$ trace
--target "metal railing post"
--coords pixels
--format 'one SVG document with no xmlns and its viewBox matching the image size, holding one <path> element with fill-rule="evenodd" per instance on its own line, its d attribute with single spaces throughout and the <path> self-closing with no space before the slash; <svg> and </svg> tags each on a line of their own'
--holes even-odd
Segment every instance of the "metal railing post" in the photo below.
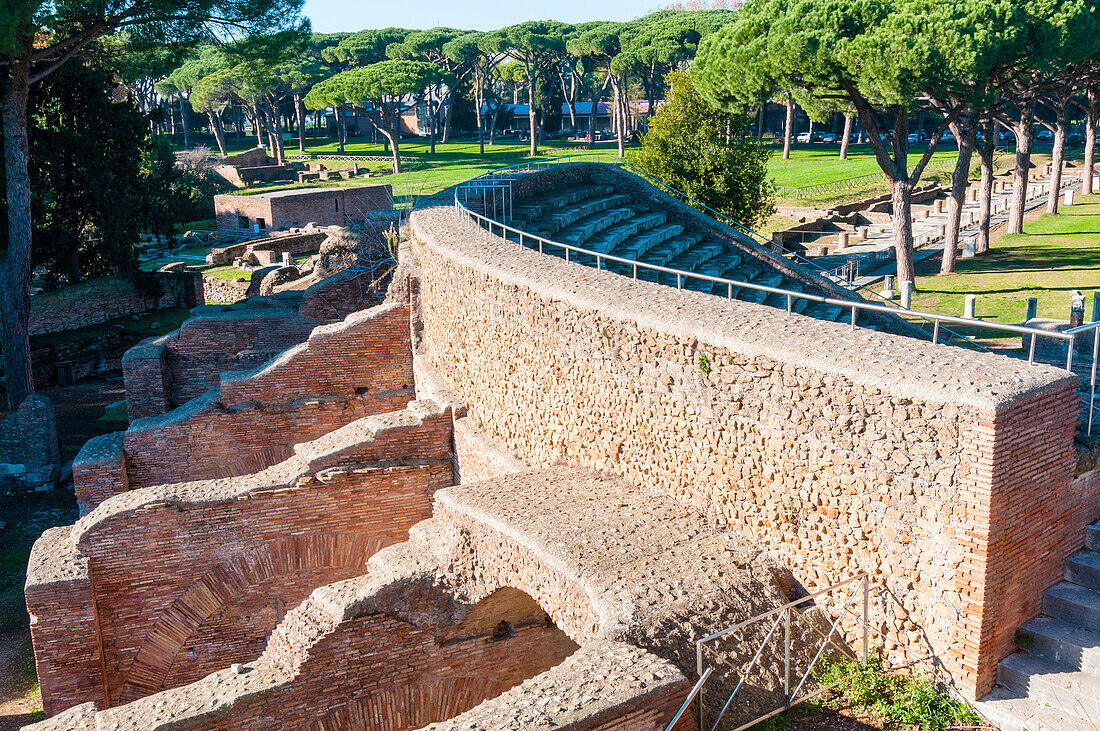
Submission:
<svg viewBox="0 0 1100 731">
<path fill-rule="evenodd" d="M 938 341 L 939 327 L 939 320 L 935 320 L 934 323 L 933 335 L 932 340 L 932 344 L 936 345 Z"/>
<path fill-rule="evenodd" d="M 696 641 L 697 654 L 696 663 L 697 674 L 701 679 L 703 676 L 703 663 L 702 650 L 703 646 L 701 641 Z M 704 710 L 702 690 L 701 685 L 698 695 L 698 712 L 699 730 L 703 731 L 704 727 Z"/>
<path fill-rule="evenodd" d="M 1029 365 L 1034 365 L 1035 352 L 1037 336 L 1034 333 L 1030 335 L 1029 357 L 1028 361 Z"/>
<path fill-rule="evenodd" d="M 786 313 L 788 317 L 792 314 L 793 306 L 793 299 L 792 295 L 788 294 L 786 298 L 787 302 Z"/>
<path fill-rule="evenodd" d="M 785 630 L 784 653 L 784 684 L 785 706 L 789 707 L 792 699 L 790 695 L 790 648 L 791 639 L 790 612 L 791 608 L 787 607 L 785 611 Z"/>
<path fill-rule="evenodd" d="M 863 578 L 863 625 L 862 648 L 863 664 L 868 663 L 869 645 L 868 633 L 869 629 L 869 575 L 865 574 Z"/>
<path fill-rule="evenodd" d="M 1075 336 L 1068 341 L 1067 350 L 1067 361 L 1066 370 L 1072 372 L 1073 355 L 1073 351 L 1075 340 Z"/>
<path fill-rule="evenodd" d="M 1094 337 L 1093 358 L 1091 367 L 1090 386 L 1089 417 L 1086 432 L 1088 436 L 1091 436 L 1096 388 L 1097 359 L 1100 354 L 1100 327 L 1094 327 Z"/>
</svg>

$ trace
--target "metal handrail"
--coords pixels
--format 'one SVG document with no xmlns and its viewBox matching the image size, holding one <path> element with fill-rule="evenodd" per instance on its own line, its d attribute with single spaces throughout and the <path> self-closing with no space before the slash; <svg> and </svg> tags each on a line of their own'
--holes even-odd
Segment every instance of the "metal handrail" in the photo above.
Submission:
<svg viewBox="0 0 1100 731">
<path fill-rule="evenodd" d="M 700 677 L 686 697 L 684 701 L 667 726 L 665 731 L 671 731 L 682 716 L 690 706 L 691 703 L 700 691 L 707 680 L 713 672 L 713 668 L 708 668 Z"/>
<path fill-rule="evenodd" d="M 797 608 L 818 598 L 858 582 L 861 586 L 862 602 L 862 661 L 867 662 L 870 650 L 869 645 L 870 575 L 862 573 L 796 600 L 787 603 L 744 621 L 696 640 L 696 671 L 700 678 L 689 699 L 698 698 L 698 719 L 700 731 L 705 728 L 702 699 L 703 681 L 712 675 L 712 667 L 703 668 L 704 645 L 749 626 L 774 618 L 772 625 L 757 649 L 751 662 L 739 672 L 738 682 L 711 726 L 711 731 L 715 730 L 750 674 L 759 661 L 765 648 L 782 622 L 784 626 L 784 705 L 738 727 L 740 731 L 817 695 L 832 686 L 827 686 L 796 700 L 806 681 L 828 646 L 839 647 L 832 638 L 858 592 L 854 592 L 844 601 L 826 636 L 818 630 L 818 635 L 823 637 L 823 642 L 792 693 L 790 689 L 791 673 L 791 613 L 800 618 Z M 671 722 L 665 731 L 672 731 Z M 680 717 L 679 712 L 673 722 Z"/>
<path fill-rule="evenodd" d="M 733 288 L 754 290 L 786 297 L 787 316 L 793 314 L 793 301 L 802 300 L 851 309 L 850 325 L 853 330 L 857 327 L 858 312 L 863 311 L 917 317 L 933 325 L 932 344 L 940 343 L 940 331 L 944 330 L 952 336 L 944 343 L 949 345 L 952 338 L 960 338 L 988 352 L 987 348 L 947 328 L 942 324 L 977 325 L 987 329 L 1031 336 L 1027 363 L 1034 366 L 1037 337 L 1044 337 L 1068 342 L 1065 370 L 1072 372 L 1073 344 L 1077 333 L 1094 328 L 1094 353 L 1100 353 L 1100 321 L 1062 332 L 1054 332 L 1025 326 L 995 323 L 904 308 L 893 305 L 889 306 L 854 300 L 844 300 L 685 271 L 603 253 L 555 241 L 523 231 L 471 210 L 459 201 L 459 192 L 467 183 L 476 188 L 500 173 L 577 160 L 588 157 L 610 157 L 617 164 L 634 170 L 655 184 L 674 192 L 742 232 L 750 234 L 782 248 L 751 229 L 710 208 L 625 161 L 603 152 L 573 154 L 559 157 L 528 161 L 486 172 L 456 186 L 454 192 L 454 203 L 456 210 L 478 225 L 484 224 L 491 235 L 494 226 L 499 227 L 503 238 L 507 238 L 507 231 L 516 234 L 521 245 L 528 239 L 538 243 L 540 253 L 545 253 L 545 247 L 556 247 L 564 251 L 566 261 L 570 261 L 570 252 L 595 257 L 597 270 L 603 269 L 604 260 L 631 266 L 633 280 L 637 280 L 639 268 L 676 276 L 677 289 L 682 289 L 685 278 L 727 285 L 727 299 L 733 299 Z M 1091 436 L 1096 388 L 1096 359 L 1094 355 L 1090 384 L 1089 417 L 1086 432 Z M 821 271 L 827 273 L 821 266 L 805 260 Z M 509 185 L 509 208 L 511 203 L 510 180 Z"/>
<path fill-rule="evenodd" d="M 677 288 L 682 289 L 684 280 L 689 278 L 727 285 L 729 293 L 728 298 L 732 300 L 732 287 L 745 288 L 788 297 L 788 315 L 794 300 L 803 300 L 851 309 L 854 314 L 861 310 L 898 315 L 898 308 L 851 300 L 834 298 L 686 271 L 617 256 L 551 240 L 508 225 L 471 210 L 458 201 L 457 192 L 454 203 L 458 212 L 467 216 L 479 224 L 484 223 L 487 231 L 492 235 L 494 227 L 500 229 L 502 238 L 507 238 L 506 232 L 516 234 L 521 245 L 527 240 L 539 243 L 539 253 L 545 253 L 545 247 L 559 248 L 567 252 L 566 261 L 570 261 L 568 252 L 595 257 L 597 269 L 602 271 L 604 262 L 613 262 L 628 265 L 633 268 L 633 278 L 637 280 L 637 271 L 641 269 L 674 275 L 677 279 Z M 990 329 L 1069 341 L 1074 337 L 1067 333 L 1053 332 L 1029 327 L 981 321 L 981 325 Z M 907 314 L 925 318 L 934 323 L 975 324 L 975 320 L 915 310 L 903 310 Z M 855 330 L 857 319 L 854 315 L 851 325 Z M 1028 363 L 1033 364 L 1034 347 Z M 1070 371 L 1072 353 L 1066 367 Z"/>
<path fill-rule="evenodd" d="M 676 195 L 686 202 L 735 229 L 756 242 L 765 244 L 773 250 L 827 275 L 829 271 L 817 263 L 785 247 L 751 228 L 708 206 L 697 199 L 624 160 L 607 152 L 585 152 L 534 161 L 527 161 L 484 173 L 471 179 L 470 182 L 505 171 L 523 169 L 550 163 L 561 163 L 588 157 L 594 157 L 599 161 L 610 157 L 611 163 L 627 168 L 659 187 Z M 891 302 L 872 289 L 854 282 L 847 282 L 846 286 L 867 294 L 876 299 L 887 302 Z M 973 339 L 950 330 L 946 330 L 952 338 L 958 338 L 983 351 L 990 350 Z M 895 305 L 896 309 L 902 310 L 911 315 L 919 317 L 917 313 L 908 308 Z M 930 324 L 935 325 L 932 321 L 925 320 Z"/>
</svg>

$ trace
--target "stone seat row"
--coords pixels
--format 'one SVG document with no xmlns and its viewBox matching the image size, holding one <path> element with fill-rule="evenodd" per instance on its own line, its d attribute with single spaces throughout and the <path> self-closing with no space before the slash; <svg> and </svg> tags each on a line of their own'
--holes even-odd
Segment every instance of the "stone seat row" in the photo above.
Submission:
<svg viewBox="0 0 1100 731">
<path fill-rule="evenodd" d="M 804 291 L 802 285 L 747 254 L 722 241 L 708 240 L 701 234 L 686 230 L 683 224 L 668 221 L 667 213 L 656 211 L 607 185 L 582 185 L 566 191 L 544 194 L 515 204 L 510 225 L 529 233 L 598 253 L 699 274 L 796 292 Z M 675 274 L 639 268 L 637 274 L 639 279 L 786 309 L 787 296 L 755 289 L 685 277 L 679 282 Z M 791 311 L 824 320 L 848 322 L 850 314 L 841 307 L 814 303 L 797 297 L 791 304 Z M 599 266 L 632 277 L 635 268 L 623 263 L 600 259 Z M 591 266 L 597 266 L 597 256 L 572 252 L 569 259 Z M 564 256 L 566 250 L 543 247 L 547 254 Z M 525 240 L 524 244 L 536 249 L 539 244 Z"/>
</svg>

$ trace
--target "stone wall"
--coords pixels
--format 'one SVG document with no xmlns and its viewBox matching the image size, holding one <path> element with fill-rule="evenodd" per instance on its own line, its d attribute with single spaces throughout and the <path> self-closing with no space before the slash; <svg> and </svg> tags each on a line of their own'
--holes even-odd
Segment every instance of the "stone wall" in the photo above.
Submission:
<svg viewBox="0 0 1100 731">
<path fill-rule="evenodd" d="M 393 195 L 391 185 L 364 185 L 330 188 L 298 189 L 251 195 L 218 195 L 214 197 L 215 214 L 219 229 L 250 228 L 262 218 L 266 228 L 272 230 L 283 230 L 305 226 L 310 223 L 325 226 L 346 224 L 349 215 L 354 219 L 369 211 L 393 209 Z"/>
<path fill-rule="evenodd" d="M 344 272 L 320 280 L 303 291 L 293 291 L 265 297 L 254 297 L 231 306 L 213 305 L 195 309 L 179 330 L 143 341 L 125 353 L 122 363 L 127 389 L 128 413 L 131 420 L 163 414 L 218 386 L 221 373 L 253 369 L 282 351 L 305 340 L 316 325 L 339 321 L 353 312 L 373 306 L 381 299 L 353 272 Z"/>
<path fill-rule="evenodd" d="M 74 486 L 79 502 L 89 508 L 106 494 L 158 484 L 250 474 L 288 458 L 295 444 L 310 441 L 363 416 L 398 410 L 414 397 L 407 306 L 392 303 L 351 315 L 344 321 L 315 328 L 307 341 L 291 348 L 256 369 L 222 374 L 219 386 L 165 414 L 133 420 L 121 443 L 125 476 L 112 491 L 98 479 L 90 485 L 81 478 L 94 470 L 74 470 Z M 118 454 L 99 454 L 101 443 L 93 440 L 84 449 L 97 451 L 94 461 L 82 450 L 77 462 L 118 462 Z"/>
<path fill-rule="evenodd" d="M 211 304 L 229 304 L 238 302 L 246 299 L 249 286 L 249 281 L 240 282 L 223 280 L 215 277 L 204 277 L 203 283 L 205 302 Z"/>
<path fill-rule="evenodd" d="M 273 628 L 316 587 L 364 573 L 367 559 L 380 548 L 406 539 L 409 527 L 430 515 L 432 494 L 452 482 L 450 414 L 430 402 L 414 402 L 405 411 L 359 420 L 315 442 L 299 445 L 293 458 L 250 477 L 149 488 L 110 498 L 71 528 L 55 529 L 34 545 L 26 591 L 44 706 L 50 715 L 84 701 L 113 705 L 197 680 L 222 667 L 259 657 Z"/>
<path fill-rule="evenodd" d="M 578 464 L 609 471 L 687 502 L 772 550 L 808 588 L 819 588 L 866 570 L 889 591 L 890 603 L 880 608 L 889 657 L 898 660 L 937 655 L 967 694 L 981 695 L 992 686 L 995 661 L 1012 650 L 1011 634 L 1061 569 L 1091 514 L 1071 489 L 1076 379 L 1061 371 L 806 318 L 762 306 L 661 287 L 566 263 L 471 229 L 458 222 L 445 195 L 412 215 L 413 247 L 405 254 L 420 267 L 417 307 L 424 352 L 490 437 L 531 465 Z M 1030 523 L 1038 510 L 1045 520 Z"/>
<path fill-rule="evenodd" d="M 117 277 L 95 279 L 36 295 L 31 298 L 30 330 L 31 335 L 66 331 L 101 323 L 118 317 L 177 306 L 193 307 L 205 303 L 201 274 L 192 272 L 160 273 L 143 275 L 148 284 L 139 286 L 132 281 Z"/>
<path fill-rule="evenodd" d="M 434 516 L 411 528 L 408 541 L 377 551 L 358 577 L 319 588 L 282 618 L 258 659 L 140 700 L 97 712 L 91 704 L 71 709 L 34 729 L 153 728 L 196 729 L 386 729 L 421 727 L 434 721 L 437 729 L 551 728 L 661 730 L 682 702 L 689 685 L 678 665 L 694 664 L 692 627 L 718 625 L 783 601 L 773 564 L 671 500 L 611 479 L 569 469 L 525 473 L 435 493 Z M 735 654 L 742 663 L 752 648 Z M 714 612 L 717 597 L 729 599 Z"/>
<path fill-rule="evenodd" d="M 0 420 L 0 493 L 48 489 L 53 486 L 59 465 L 59 448 L 53 406 L 49 398 L 32 393 L 13 411 Z"/>
</svg>

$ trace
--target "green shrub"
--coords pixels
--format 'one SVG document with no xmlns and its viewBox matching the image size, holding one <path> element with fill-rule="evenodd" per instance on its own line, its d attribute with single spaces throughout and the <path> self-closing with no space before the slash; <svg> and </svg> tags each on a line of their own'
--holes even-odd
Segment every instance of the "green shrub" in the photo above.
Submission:
<svg viewBox="0 0 1100 731">
<path fill-rule="evenodd" d="M 828 664 L 815 676 L 822 685 L 837 685 L 836 691 L 855 708 L 872 714 L 892 723 L 903 724 L 933 731 L 942 731 L 955 724 L 976 724 L 981 720 L 966 703 L 951 696 L 930 677 L 917 675 L 905 676 L 885 673 L 880 659 L 874 658 L 865 663 L 847 660 Z"/>
</svg>

